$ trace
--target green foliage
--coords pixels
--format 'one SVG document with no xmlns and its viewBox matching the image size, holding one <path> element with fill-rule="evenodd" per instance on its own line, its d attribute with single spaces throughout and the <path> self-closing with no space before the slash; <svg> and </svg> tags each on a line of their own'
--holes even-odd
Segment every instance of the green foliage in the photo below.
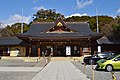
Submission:
<svg viewBox="0 0 120 80">
<path fill-rule="evenodd" d="M 118 14 L 115 18 L 115 23 L 116 25 L 120 25 L 120 16 Z"/>
<path fill-rule="evenodd" d="M 113 24 L 111 32 L 111 36 L 115 38 L 120 38 L 120 16 L 118 15 L 117 15 L 114 20 L 114 24 Z"/>
<path fill-rule="evenodd" d="M 98 16 L 98 22 L 99 32 L 105 34 L 105 36 L 110 36 L 111 34 L 111 32 L 110 32 L 112 28 L 112 26 L 114 23 L 114 18 L 113 18 L 109 16 Z M 97 25 L 96 21 L 97 23 L 96 16 L 92 16 L 94 17 L 90 17 L 90 22 L 89 20 L 90 27 L 92 30 L 96 32 L 97 28 L 96 30 L 97 27 Z"/>
<path fill-rule="evenodd" d="M 94 16 L 90 18 L 89 23 L 91 29 L 95 32 L 96 32 L 97 23 L 96 22 L 96 16 Z"/>
<path fill-rule="evenodd" d="M 60 18 L 60 16 L 64 18 L 64 15 L 60 14 L 61 13 L 56 13 L 56 10 L 55 9 L 51 10 L 53 9 L 47 10 L 42 9 L 38 11 L 37 10 L 36 14 L 32 15 L 35 16 L 35 19 L 32 21 L 37 22 L 41 22 L 45 21 L 50 22 L 55 21 L 59 16 Z"/>
<path fill-rule="evenodd" d="M 88 22 L 90 18 L 89 16 L 80 16 L 82 17 L 78 16 L 74 16 L 66 18 L 66 21 L 75 22 Z"/>
<path fill-rule="evenodd" d="M 110 35 L 109 28 L 110 30 L 113 24 L 114 20 L 112 17 L 106 16 L 98 16 L 98 21 L 99 19 L 98 24 L 99 30 L 100 32 L 105 34 L 106 35 Z M 96 21 L 97 23 L 96 16 L 91 16 L 93 17 L 87 16 L 80 16 L 82 17 L 76 16 L 71 16 L 73 17 L 69 17 L 65 20 L 67 21 L 70 22 L 68 21 L 73 22 L 88 22 L 90 26 L 91 30 L 92 29 L 95 33 L 97 29 L 95 28 L 97 28 L 97 24 Z"/>
<path fill-rule="evenodd" d="M 14 36 L 14 33 L 10 30 L 6 29 L 2 29 L 1 34 L 1 35 L 5 37 L 9 37 Z"/>
<path fill-rule="evenodd" d="M 14 34 L 11 36 L 15 35 L 14 36 L 17 34 L 20 34 L 21 32 L 21 26 L 22 24 L 20 23 L 16 23 L 10 26 L 8 26 L 6 27 L 4 32 L 9 32 L 10 31 Z M 28 31 L 29 27 L 27 24 L 23 23 L 23 31 L 24 32 Z"/>
<path fill-rule="evenodd" d="M 116 38 L 120 38 L 120 25 L 113 25 L 113 27 L 112 36 Z"/>
</svg>

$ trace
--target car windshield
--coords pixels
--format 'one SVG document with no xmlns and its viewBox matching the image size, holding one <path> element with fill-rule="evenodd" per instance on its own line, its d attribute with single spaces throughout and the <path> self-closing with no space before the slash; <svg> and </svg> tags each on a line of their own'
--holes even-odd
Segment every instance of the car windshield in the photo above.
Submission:
<svg viewBox="0 0 120 80">
<path fill-rule="evenodd" d="M 97 55 L 101 58 L 103 58 L 109 56 L 105 54 L 100 54 L 102 55 Z"/>
<path fill-rule="evenodd" d="M 107 57 L 115 55 L 115 53 L 111 52 L 102 52 L 101 54 L 100 52 L 98 56 Z"/>
<path fill-rule="evenodd" d="M 99 58 L 107 57 L 107 54 L 104 54 L 100 53 L 93 56 L 96 57 L 101 57 Z"/>
<path fill-rule="evenodd" d="M 116 53 L 110 52 L 103 52 L 104 54 L 113 55 Z"/>
<path fill-rule="evenodd" d="M 112 59 L 117 56 L 119 55 L 115 54 L 110 56 L 106 59 L 108 60 Z"/>
<path fill-rule="evenodd" d="M 115 53 L 109 52 L 101 52 L 92 56 L 94 57 L 105 58 L 110 57 L 107 59 L 110 59 L 114 57 Z"/>
</svg>

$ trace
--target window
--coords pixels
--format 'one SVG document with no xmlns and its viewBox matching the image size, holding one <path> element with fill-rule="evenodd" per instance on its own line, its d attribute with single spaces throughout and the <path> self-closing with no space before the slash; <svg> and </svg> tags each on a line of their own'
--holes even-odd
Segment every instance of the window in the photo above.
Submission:
<svg viewBox="0 0 120 80">
<path fill-rule="evenodd" d="M 116 58 L 119 62 L 120 60 L 120 56 Z"/>
</svg>

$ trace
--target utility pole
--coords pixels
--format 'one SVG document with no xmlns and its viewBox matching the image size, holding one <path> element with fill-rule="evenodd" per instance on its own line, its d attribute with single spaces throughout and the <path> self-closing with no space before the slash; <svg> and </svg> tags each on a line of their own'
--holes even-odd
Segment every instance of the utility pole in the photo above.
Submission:
<svg viewBox="0 0 120 80">
<path fill-rule="evenodd" d="M 99 29 L 98 22 L 98 11 L 96 7 L 96 17 L 97 29 L 97 33 L 99 33 Z"/>
<path fill-rule="evenodd" d="M 22 9 L 22 16 L 21 27 L 21 33 L 23 33 L 23 7 Z"/>
<path fill-rule="evenodd" d="M 98 20 L 98 11 L 96 6 L 96 17 L 97 29 L 97 33 L 99 33 L 99 29 Z M 100 52 L 101 52 L 101 46 L 97 46 L 97 51 Z"/>
</svg>

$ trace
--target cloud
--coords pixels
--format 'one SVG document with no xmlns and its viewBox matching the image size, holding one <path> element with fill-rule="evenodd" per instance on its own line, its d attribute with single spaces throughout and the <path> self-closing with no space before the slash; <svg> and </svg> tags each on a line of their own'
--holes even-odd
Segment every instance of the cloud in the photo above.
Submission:
<svg viewBox="0 0 120 80">
<path fill-rule="evenodd" d="M 33 9 L 37 11 L 41 9 L 47 10 L 43 7 L 45 6 L 40 6 L 38 7 L 34 7 Z"/>
<path fill-rule="evenodd" d="M 0 23 L 0 28 L 4 28 L 6 25 L 1 22 Z"/>
<path fill-rule="evenodd" d="M 79 9 L 84 7 L 93 3 L 93 0 L 77 0 L 77 7 L 75 8 Z"/>
<path fill-rule="evenodd" d="M 31 16 L 22 16 L 18 14 L 13 14 L 15 15 L 10 15 L 10 17 L 6 20 L 2 22 L 7 25 L 11 25 L 15 23 L 19 23 L 17 22 L 21 23 L 24 22 L 25 23 L 29 23 L 31 18 Z"/>
<path fill-rule="evenodd" d="M 117 12 L 118 13 L 120 13 L 120 7 Z"/>
<path fill-rule="evenodd" d="M 74 16 L 81 16 L 79 17 L 83 16 L 87 16 L 87 13 L 82 14 L 78 13 L 74 13 L 76 14 L 71 14 L 70 16 L 66 16 L 66 18 Z"/>
</svg>

